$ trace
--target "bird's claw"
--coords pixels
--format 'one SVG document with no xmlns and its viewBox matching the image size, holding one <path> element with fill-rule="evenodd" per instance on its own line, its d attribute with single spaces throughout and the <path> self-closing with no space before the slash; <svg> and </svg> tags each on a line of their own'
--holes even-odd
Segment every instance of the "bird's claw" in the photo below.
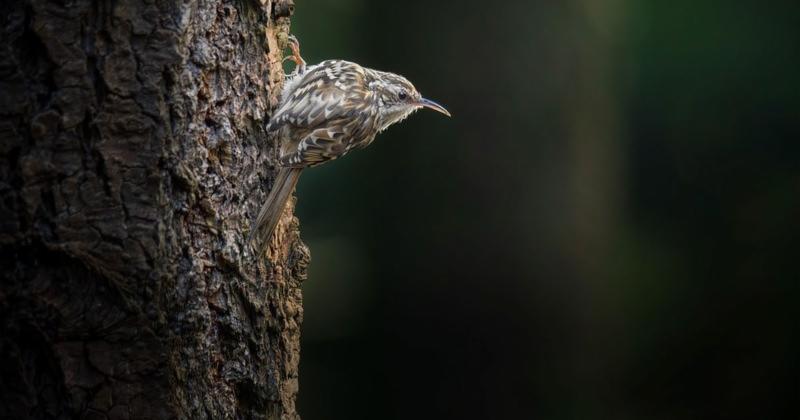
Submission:
<svg viewBox="0 0 800 420">
<path fill-rule="evenodd" d="M 284 58 L 284 62 L 288 60 L 293 61 L 296 65 L 295 69 L 293 73 L 296 74 L 301 74 L 305 72 L 306 65 L 305 61 L 300 54 L 300 47 L 299 40 L 295 36 L 290 34 L 287 39 L 289 43 L 289 47 L 292 51 L 292 55 Z"/>
</svg>

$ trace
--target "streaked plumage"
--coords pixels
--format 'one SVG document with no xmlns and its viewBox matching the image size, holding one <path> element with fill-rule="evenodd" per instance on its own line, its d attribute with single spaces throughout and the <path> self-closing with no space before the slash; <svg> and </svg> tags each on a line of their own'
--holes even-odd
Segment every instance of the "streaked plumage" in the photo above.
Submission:
<svg viewBox="0 0 800 420">
<path fill-rule="evenodd" d="M 267 126 L 267 132 L 281 141 L 279 163 L 281 168 L 268 198 L 251 230 L 251 241 L 258 255 L 267 244 L 280 217 L 302 169 L 318 165 L 342 156 L 354 149 L 367 147 L 379 132 L 391 125 L 402 120 L 421 107 L 428 107 L 449 115 L 446 110 L 433 102 L 422 98 L 411 83 L 403 77 L 395 74 L 365 68 L 355 63 L 341 60 L 328 60 L 306 68 L 295 43 L 293 47 L 298 68 L 295 73 L 289 77 L 284 86 L 280 103 Z"/>
</svg>

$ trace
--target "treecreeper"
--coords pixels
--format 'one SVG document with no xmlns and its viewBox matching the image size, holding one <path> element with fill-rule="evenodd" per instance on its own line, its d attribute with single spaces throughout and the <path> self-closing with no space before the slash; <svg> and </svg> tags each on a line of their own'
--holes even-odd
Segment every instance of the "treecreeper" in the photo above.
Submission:
<svg viewBox="0 0 800 420">
<path fill-rule="evenodd" d="M 260 256 L 268 244 L 301 173 L 304 169 L 322 164 L 345 155 L 351 150 L 364 148 L 371 144 L 377 135 L 390 126 L 403 120 L 417 110 L 427 108 L 451 116 L 443 106 L 422 97 L 412 83 L 402 76 L 393 73 L 375 70 L 345 60 L 327 60 L 315 65 L 307 65 L 300 54 L 299 41 L 293 36 L 289 37 L 292 56 L 286 57 L 296 62 L 295 70 L 288 76 L 283 88 L 280 102 L 267 127 L 267 135 L 274 136 L 280 145 L 279 170 L 267 199 L 251 226 L 249 239 L 256 256 Z"/>
</svg>

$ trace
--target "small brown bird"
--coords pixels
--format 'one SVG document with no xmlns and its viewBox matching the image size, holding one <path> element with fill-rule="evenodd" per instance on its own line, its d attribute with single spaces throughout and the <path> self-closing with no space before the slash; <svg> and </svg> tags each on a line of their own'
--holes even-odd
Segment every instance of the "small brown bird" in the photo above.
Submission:
<svg viewBox="0 0 800 420">
<path fill-rule="evenodd" d="M 450 116 L 446 109 L 433 101 L 423 98 L 406 78 L 392 73 L 365 68 L 355 63 L 341 60 L 329 60 L 307 67 L 299 52 L 299 44 L 296 38 L 289 37 L 293 55 L 288 58 L 296 62 L 296 69 L 288 78 L 283 88 L 281 100 L 267 127 L 268 134 L 276 137 L 281 145 L 279 161 L 280 168 L 268 197 L 250 231 L 250 240 L 256 255 L 260 255 L 268 243 L 303 169 L 321 164 L 341 157 L 351 150 L 363 148 L 371 144 L 377 134 L 393 124 L 401 121 L 420 108 L 426 107 Z"/>
</svg>

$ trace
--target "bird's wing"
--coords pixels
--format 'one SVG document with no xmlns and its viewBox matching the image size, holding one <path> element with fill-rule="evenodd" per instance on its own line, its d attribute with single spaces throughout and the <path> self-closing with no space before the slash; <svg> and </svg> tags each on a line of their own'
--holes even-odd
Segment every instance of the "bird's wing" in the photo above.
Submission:
<svg viewBox="0 0 800 420">
<path fill-rule="evenodd" d="M 359 144 L 370 141 L 374 134 L 375 107 L 370 103 L 372 94 L 367 87 L 366 78 L 363 68 L 356 64 L 343 61 L 327 61 L 308 69 L 298 81 L 291 81 L 292 87 L 285 92 L 280 106 L 271 119 L 268 130 L 273 131 L 284 128 L 288 138 L 281 157 L 281 165 L 288 167 L 303 167 L 312 166 L 340 157 Z"/>
<path fill-rule="evenodd" d="M 344 155 L 353 148 L 365 142 L 369 142 L 374 135 L 369 132 L 369 116 L 365 113 L 360 113 L 327 121 L 322 127 L 312 130 L 294 146 L 284 152 L 280 159 L 283 167 L 306 167 L 315 166 L 328 161 L 333 160 Z"/>
<path fill-rule="evenodd" d="M 296 76 L 300 80 L 291 80 L 284 91 L 280 105 L 270 120 L 268 131 L 275 131 L 287 126 L 292 129 L 313 130 L 325 124 L 329 121 L 345 117 L 352 113 L 358 113 L 360 107 L 366 104 L 371 94 L 366 86 L 366 76 L 363 68 L 357 64 L 339 60 L 329 60 L 308 68 L 304 74 Z"/>
</svg>

